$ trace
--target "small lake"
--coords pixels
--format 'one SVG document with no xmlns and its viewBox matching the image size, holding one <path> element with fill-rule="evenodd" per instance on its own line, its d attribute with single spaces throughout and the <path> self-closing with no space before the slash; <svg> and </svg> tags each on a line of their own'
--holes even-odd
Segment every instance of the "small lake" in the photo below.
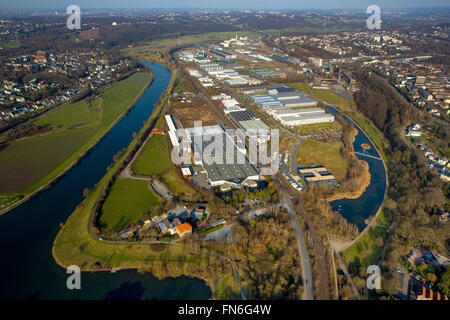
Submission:
<svg viewBox="0 0 450 320">
<path fill-rule="evenodd" d="M 354 126 L 358 132 L 353 145 L 355 153 L 358 159 L 368 162 L 371 178 L 370 184 L 366 189 L 364 193 L 357 199 L 344 199 L 332 201 L 330 204 L 333 210 L 338 212 L 350 222 L 358 226 L 360 231 L 366 227 L 365 220 L 370 216 L 374 216 L 383 202 L 386 187 L 386 172 L 383 163 L 379 154 L 365 133 L 358 128 L 347 116 L 343 115 L 343 119 Z M 338 110 L 330 106 L 325 107 L 334 115 L 339 114 Z M 370 149 L 365 149 L 361 146 L 364 144 L 368 145 Z"/>
<path fill-rule="evenodd" d="M 114 155 L 120 150 L 127 147 L 132 140 L 133 132 L 138 132 L 151 114 L 158 100 L 167 87 L 171 77 L 171 71 L 161 65 L 145 62 L 141 63 L 152 69 L 154 76 L 153 82 L 129 113 L 74 167 L 68 173 L 49 188 L 41 192 L 35 197 L 5 214 L 0 216 L 0 241 L 1 247 L 0 272 L 1 276 L 0 289 L 0 300 L 25 299 L 208 299 L 211 295 L 211 291 L 202 280 L 187 277 L 169 278 L 159 280 L 150 274 L 141 274 L 133 270 L 126 270 L 113 273 L 107 272 L 81 273 L 81 290 L 67 290 L 66 285 L 67 274 L 64 269 L 59 267 L 55 262 L 51 252 L 54 239 L 59 231 L 61 222 L 65 222 L 83 198 L 83 188 L 92 188 L 105 175 L 107 167 L 112 163 Z"/>
</svg>

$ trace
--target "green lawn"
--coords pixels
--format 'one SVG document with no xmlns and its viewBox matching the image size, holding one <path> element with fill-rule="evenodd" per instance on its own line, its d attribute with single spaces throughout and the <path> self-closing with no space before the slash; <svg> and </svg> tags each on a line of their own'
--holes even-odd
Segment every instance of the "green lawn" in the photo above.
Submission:
<svg viewBox="0 0 450 320">
<path fill-rule="evenodd" d="M 377 264 L 382 251 L 383 246 L 389 230 L 387 228 L 379 227 L 372 227 L 365 232 L 357 242 L 343 252 L 342 254 L 345 258 L 348 264 L 355 264 L 363 266 L 365 268 L 370 265 Z"/>
<path fill-rule="evenodd" d="M 70 104 L 59 109 L 53 112 L 50 112 L 40 118 L 33 123 L 36 125 L 50 125 L 54 129 L 61 130 L 68 129 L 74 127 L 78 127 L 94 123 L 100 123 L 100 113 L 97 108 L 98 108 L 100 101 L 96 100 L 92 102 L 91 106 L 88 106 L 86 100 L 83 100 L 78 102 Z"/>
<path fill-rule="evenodd" d="M 159 202 L 155 195 L 150 190 L 149 182 L 145 181 L 128 179 L 117 179 L 111 189 L 101 209 L 101 214 L 99 220 L 100 227 L 109 231 L 111 230 L 116 231 L 121 229 L 134 222 L 136 222 L 145 215 L 149 213 L 151 207 L 157 206 Z"/>
<path fill-rule="evenodd" d="M 113 123 L 132 103 L 150 77 L 150 73 L 136 73 L 126 79 L 114 84 L 103 93 L 104 99 L 102 103 L 102 120 L 97 109 L 100 100 L 93 101 L 89 108 L 84 100 L 82 101 L 64 106 L 54 112 L 50 112 L 35 121 L 36 124 L 50 124 L 54 130 L 42 135 L 27 138 L 11 143 L 0 151 L 0 194 L 22 193 L 24 194 L 33 192 L 50 181 L 63 171 L 89 148 L 94 142 L 100 138 Z"/>
<path fill-rule="evenodd" d="M 325 143 L 307 139 L 298 151 L 296 159 L 297 163 L 302 166 L 319 165 L 325 166 L 336 178 L 338 182 L 344 180 L 348 167 L 348 165 L 344 158 L 341 156 L 340 149 L 343 145 L 342 142 Z"/>
<path fill-rule="evenodd" d="M 37 136 L 11 143 L 0 152 L 0 193 L 18 193 L 22 192 L 30 186 L 36 183 L 43 177 L 51 173 L 52 170 L 57 167 L 79 149 L 99 130 L 99 126 L 88 126 L 82 128 L 53 133 L 41 136 Z"/>
<path fill-rule="evenodd" d="M 171 164 L 168 149 L 169 149 L 166 136 L 164 135 L 153 135 L 150 139 L 142 152 L 137 159 L 133 165 L 133 170 L 136 174 L 150 176 L 158 175 L 163 174 L 171 168 Z"/>
</svg>

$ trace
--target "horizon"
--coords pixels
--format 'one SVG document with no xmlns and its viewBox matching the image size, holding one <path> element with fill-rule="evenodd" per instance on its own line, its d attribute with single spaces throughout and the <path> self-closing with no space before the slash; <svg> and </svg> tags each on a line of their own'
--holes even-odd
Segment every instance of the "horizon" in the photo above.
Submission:
<svg viewBox="0 0 450 320">
<path fill-rule="evenodd" d="M 151 3 L 155 1 L 137 0 L 132 0 L 125 4 L 119 0 L 100 0 L 93 4 L 92 1 L 84 0 L 72 1 L 74 0 L 43 0 L 38 2 L 31 0 L 17 0 L 13 2 L 0 3 L 0 8 L 4 10 L 30 11 L 37 10 L 53 10 L 57 11 L 64 10 L 70 5 L 77 5 L 83 10 L 133 10 L 137 9 L 158 10 L 259 10 L 271 10 L 275 11 L 292 10 L 365 10 L 370 5 L 374 4 L 380 6 L 382 10 L 397 10 L 420 9 L 445 8 L 450 8 L 450 6 L 447 1 L 439 0 L 433 0 L 425 2 L 416 0 L 405 0 L 395 1 L 394 5 L 392 1 L 384 0 L 379 1 L 367 0 L 360 1 L 356 0 L 345 0 L 337 2 L 332 0 L 317 0 L 312 5 L 310 1 L 280 0 L 276 2 L 250 0 L 242 2 L 237 0 L 232 0 L 225 3 L 218 0 L 196 0 L 192 1 L 166 0 L 167 6 L 161 7 L 159 1 L 156 6 Z"/>
</svg>

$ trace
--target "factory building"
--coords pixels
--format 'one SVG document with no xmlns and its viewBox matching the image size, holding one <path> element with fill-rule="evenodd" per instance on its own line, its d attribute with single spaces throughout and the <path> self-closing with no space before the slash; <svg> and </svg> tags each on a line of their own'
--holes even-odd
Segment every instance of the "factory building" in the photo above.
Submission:
<svg viewBox="0 0 450 320">
<path fill-rule="evenodd" d="M 245 185 L 249 184 L 251 180 L 260 180 L 259 172 L 254 166 L 250 164 L 246 155 L 245 143 L 237 135 L 231 136 L 220 126 L 207 126 L 199 129 L 191 128 L 185 129 L 187 134 L 193 142 L 194 154 L 194 163 L 203 166 L 206 172 L 209 182 L 211 186 L 220 186 L 227 184 L 233 187 L 240 188 Z M 223 157 L 219 163 L 216 163 L 214 149 L 211 155 L 204 155 L 203 152 L 215 139 L 223 139 L 223 146 L 232 145 L 234 157 L 232 163 L 228 163 L 227 154 L 230 155 L 229 150 L 225 149 L 222 155 Z M 202 135 L 203 139 L 200 145 L 196 145 L 195 135 Z M 244 159 L 243 163 L 240 163 L 239 159 Z"/>
<path fill-rule="evenodd" d="M 286 126 L 296 126 L 310 124 L 334 122 L 334 116 L 325 112 L 325 110 L 321 108 L 308 108 L 298 109 L 282 108 L 270 109 L 270 108 L 265 111 L 274 118 L 279 121 Z"/>
</svg>

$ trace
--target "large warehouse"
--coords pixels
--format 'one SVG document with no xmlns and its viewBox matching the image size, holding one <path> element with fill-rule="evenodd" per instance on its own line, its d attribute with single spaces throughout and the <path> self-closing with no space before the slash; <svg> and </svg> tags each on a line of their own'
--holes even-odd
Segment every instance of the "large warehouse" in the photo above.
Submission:
<svg viewBox="0 0 450 320">
<path fill-rule="evenodd" d="M 287 126 L 294 126 L 310 124 L 321 123 L 334 122 L 334 116 L 325 112 L 325 110 L 321 108 L 306 108 L 300 109 L 280 108 L 276 108 L 272 109 L 268 108 L 266 112 L 284 125 Z"/>
<path fill-rule="evenodd" d="M 253 165 L 249 163 L 248 159 L 245 154 L 246 150 L 244 144 L 236 142 L 236 137 L 230 137 L 221 126 L 210 126 L 204 127 L 197 131 L 193 128 L 186 129 L 186 133 L 190 136 L 193 142 L 194 156 L 194 163 L 203 166 L 206 172 L 209 182 L 211 186 L 220 186 L 228 183 L 232 187 L 239 188 L 247 184 L 252 180 L 260 180 L 259 171 Z M 227 155 L 231 154 L 225 148 L 220 163 L 214 163 L 215 152 L 208 156 L 202 153 L 218 137 L 222 137 L 224 149 L 227 144 L 234 145 L 234 157 L 228 162 Z M 202 141 L 201 145 L 196 145 L 195 135 L 202 135 Z M 210 141 L 207 136 L 211 137 Z M 244 161 L 238 161 L 242 159 Z"/>
<path fill-rule="evenodd" d="M 295 126 L 311 124 L 324 123 L 330 123 L 334 121 L 334 116 L 330 114 L 325 113 L 323 114 L 312 114 L 300 116 L 292 116 L 284 117 L 281 121 L 282 124 L 288 126 Z"/>
</svg>

